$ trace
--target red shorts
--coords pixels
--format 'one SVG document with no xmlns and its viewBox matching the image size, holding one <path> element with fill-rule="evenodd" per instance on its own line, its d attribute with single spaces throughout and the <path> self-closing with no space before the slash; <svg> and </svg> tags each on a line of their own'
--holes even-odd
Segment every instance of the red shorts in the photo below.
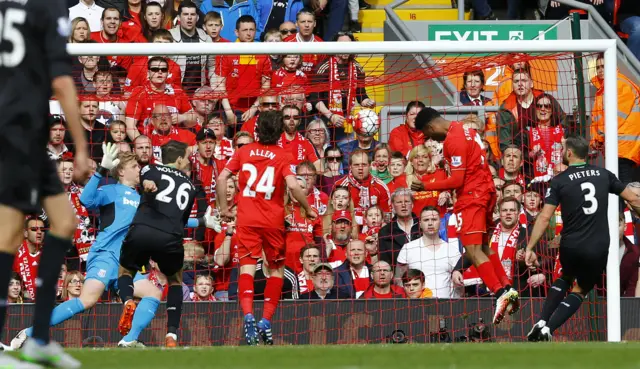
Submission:
<svg viewBox="0 0 640 369">
<path fill-rule="evenodd" d="M 255 259 L 262 258 L 264 253 L 264 257 L 269 265 L 273 268 L 281 266 L 285 258 L 285 234 L 284 230 L 243 226 L 237 228 L 236 236 L 238 239 L 238 256 L 241 265 L 243 259 L 247 257 Z"/>
<path fill-rule="evenodd" d="M 482 198 L 475 200 L 471 203 L 457 204 L 454 211 L 457 219 L 457 229 L 458 237 L 463 246 L 480 245 L 488 244 L 488 238 L 489 232 L 488 228 L 493 227 L 493 213 L 496 203 L 496 194 L 492 193 Z"/>
</svg>

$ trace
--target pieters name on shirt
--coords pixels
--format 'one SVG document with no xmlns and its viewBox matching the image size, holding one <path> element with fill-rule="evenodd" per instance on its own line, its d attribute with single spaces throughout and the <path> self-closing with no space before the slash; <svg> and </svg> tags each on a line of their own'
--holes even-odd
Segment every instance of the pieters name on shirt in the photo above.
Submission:
<svg viewBox="0 0 640 369">
<path fill-rule="evenodd" d="M 600 176 L 600 171 L 598 170 L 582 170 L 584 171 L 580 171 L 570 174 L 569 175 L 570 180 L 581 179 L 581 178 L 592 177 Z"/>
<path fill-rule="evenodd" d="M 268 150 L 257 149 L 255 150 L 251 150 L 250 155 L 251 157 L 256 156 L 264 157 L 272 160 L 276 158 L 275 157 L 276 155 L 272 152 Z"/>
</svg>

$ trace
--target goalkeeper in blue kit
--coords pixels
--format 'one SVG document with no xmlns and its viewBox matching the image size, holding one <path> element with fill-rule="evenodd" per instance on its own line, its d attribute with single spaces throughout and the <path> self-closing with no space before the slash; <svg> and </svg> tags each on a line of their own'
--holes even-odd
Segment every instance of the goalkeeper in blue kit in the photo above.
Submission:
<svg viewBox="0 0 640 369">
<path fill-rule="evenodd" d="M 103 145 L 104 156 L 99 168 L 86 185 L 80 199 L 86 208 L 100 210 L 100 225 L 98 237 L 90 249 L 87 261 L 87 271 L 84 285 L 80 296 L 58 305 L 52 312 L 51 325 L 57 325 L 94 306 L 105 291 L 112 287 L 117 288 L 119 261 L 121 246 L 140 203 L 140 196 L 136 190 L 139 183 L 140 167 L 134 154 L 129 152 L 118 155 L 117 145 L 108 143 Z M 142 343 L 138 342 L 139 335 L 150 323 L 160 302 L 161 291 L 143 275 L 138 273 L 134 280 L 134 294 L 141 299 L 128 332 L 120 332 L 125 336 L 117 345 L 121 347 L 143 347 Z M 11 343 L 11 349 L 19 349 L 33 329 L 27 328 L 18 333 Z M 101 180 L 110 171 L 119 183 L 98 187 Z M 206 214 L 204 223 L 207 227 L 215 228 L 220 223 L 214 218 Z M 190 222 L 189 226 L 194 227 L 200 222 Z"/>
</svg>

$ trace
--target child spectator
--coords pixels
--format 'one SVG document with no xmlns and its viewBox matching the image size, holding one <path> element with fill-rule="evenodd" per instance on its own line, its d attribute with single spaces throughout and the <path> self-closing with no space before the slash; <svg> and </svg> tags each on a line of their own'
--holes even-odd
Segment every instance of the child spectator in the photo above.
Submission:
<svg viewBox="0 0 640 369">
<path fill-rule="evenodd" d="M 197 302 L 200 301 L 216 301 L 214 296 L 213 279 L 211 275 L 205 274 L 198 274 L 196 278 L 195 283 L 194 292 L 191 293 L 191 301 Z"/>
<path fill-rule="evenodd" d="M 381 143 L 376 146 L 373 152 L 373 161 L 372 165 L 371 174 L 375 177 L 379 179 L 388 185 L 392 181 L 393 177 L 390 172 L 388 167 L 390 162 L 391 152 L 389 145 L 385 143 Z"/>
<path fill-rule="evenodd" d="M 222 18 L 219 12 L 215 11 L 211 11 L 205 14 L 204 21 L 204 30 L 211 38 L 213 42 L 229 42 L 231 41 L 221 36 L 221 32 L 223 28 Z"/>
<path fill-rule="evenodd" d="M 130 152 L 131 148 L 128 142 L 126 142 L 127 135 L 126 134 L 126 126 L 124 122 L 119 120 L 113 120 L 109 126 L 109 134 L 107 138 L 107 142 L 117 143 L 120 152 Z"/>
<path fill-rule="evenodd" d="M 425 286 L 425 276 L 423 272 L 417 269 L 408 269 L 405 273 L 402 278 L 403 286 L 406 294 L 408 298 L 430 298 L 434 297 L 432 290 Z"/>
<path fill-rule="evenodd" d="M 387 185 L 389 189 L 390 193 L 392 193 L 398 188 L 402 186 L 406 186 L 405 168 L 407 164 L 407 161 L 405 155 L 398 151 L 393 151 L 391 155 L 389 166 L 389 172 L 393 178 Z"/>
</svg>

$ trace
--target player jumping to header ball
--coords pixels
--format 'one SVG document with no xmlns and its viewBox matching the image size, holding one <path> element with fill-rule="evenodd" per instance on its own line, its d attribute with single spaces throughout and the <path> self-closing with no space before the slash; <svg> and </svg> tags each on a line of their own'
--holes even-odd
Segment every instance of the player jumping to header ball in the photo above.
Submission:
<svg viewBox="0 0 640 369">
<path fill-rule="evenodd" d="M 256 131 L 259 141 L 244 146 L 236 151 L 219 177 L 216 185 L 217 197 L 221 216 L 228 219 L 233 217 L 226 200 L 227 180 L 237 173 L 240 193 L 237 205 L 237 230 L 240 273 L 238 284 L 238 295 L 244 315 L 245 339 L 248 345 L 258 345 L 258 332 L 264 344 L 273 345 L 271 319 L 279 302 L 283 285 L 285 252 L 285 212 L 284 207 L 285 185 L 289 188 L 293 197 L 304 209 L 309 219 L 315 219 L 318 215 L 308 204 L 305 194 L 298 184 L 292 164 L 291 153 L 277 145 L 284 128 L 282 112 L 262 112 L 258 119 Z M 263 318 L 256 324 L 253 314 L 253 285 L 257 261 L 263 255 L 271 273 L 267 281 L 264 296 Z"/>
<path fill-rule="evenodd" d="M 555 281 L 549 291 L 538 320 L 528 335 L 528 341 L 550 341 L 554 331 L 565 323 L 579 308 L 584 299 L 601 277 L 607 263 L 610 240 L 608 224 L 608 197 L 610 193 L 621 196 L 636 213 L 640 213 L 640 198 L 638 188 L 627 187 L 606 169 L 585 163 L 590 145 L 584 137 L 570 136 L 563 140 L 563 161 L 569 168 L 551 180 L 545 199 L 545 204 L 535 223 L 526 251 L 525 261 L 528 266 L 537 265 L 537 256 L 533 250 L 547 228 L 557 207 L 561 205 L 563 226 L 559 250 L 562 267 L 562 276 Z M 567 295 L 569 288 L 571 292 Z"/>
<path fill-rule="evenodd" d="M 424 190 L 455 190 L 457 197 L 454 209 L 458 224 L 458 233 L 460 241 L 465 248 L 466 254 L 472 261 L 484 283 L 497 298 L 493 324 L 499 324 L 507 313 L 512 314 L 519 310 L 519 296 L 517 291 L 512 288 L 498 254 L 491 249 L 488 242 L 489 228 L 493 223 L 493 212 L 496 202 L 496 190 L 486 161 L 484 148 L 479 134 L 473 129 L 464 128 L 462 122 L 453 122 L 443 119 L 437 111 L 431 108 L 425 108 L 420 111 L 416 118 L 415 127 L 424 133 L 425 137 L 443 143 L 443 155 L 451 170 L 451 176 L 445 180 L 424 183 Z"/>
</svg>

